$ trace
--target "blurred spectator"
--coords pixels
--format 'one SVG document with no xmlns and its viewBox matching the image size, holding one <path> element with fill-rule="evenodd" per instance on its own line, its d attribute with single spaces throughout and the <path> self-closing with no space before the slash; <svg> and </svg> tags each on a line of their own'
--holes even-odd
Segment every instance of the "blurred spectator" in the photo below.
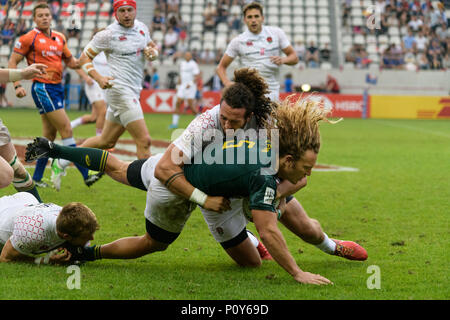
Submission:
<svg viewBox="0 0 450 320">
<path fill-rule="evenodd" d="M 422 30 L 421 30 L 415 40 L 417 51 L 418 52 L 420 53 L 425 52 L 428 44 L 428 39 L 425 35 L 424 31 Z"/>
<path fill-rule="evenodd" d="M 157 68 L 153 67 L 152 72 L 150 87 L 152 89 L 159 89 L 160 87 L 160 79 L 159 74 Z"/>
<path fill-rule="evenodd" d="M 320 61 L 319 58 L 319 50 L 316 46 L 314 41 L 312 41 L 311 40 L 310 45 L 307 49 L 306 53 L 306 57 L 305 57 L 307 65 L 312 68 L 318 68 L 319 66 Z"/>
<path fill-rule="evenodd" d="M 412 15 L 411 19 L 408 24 L 408 25 L 414 32 L 418 32 L 419 30 L 423 25 L 423 21 L 420 19 L 419 19 L 417 15 Z"/>
<path fill-rule="evenodd" d="M 300 61 L 305 61 L 306 57 L 306 48 L 304 44 L 304 43 L 300 40 L 296 42 L 294 46 L 294 49 Z"/>
<path fill-rule="evenodd" d="M 338 94 L 340 93 L 340 87 L 336 79 L 337 78 L 335 78 L 329 74 L 327 76 L 326 83 L 324 87 L 324 91 L 327 93 L 331 93 Z"/>
<path fill-rule="evenodd" d="M 331 50 L 329 48 L 329 44 L 327 43 L 325 43 L 323 48 L 320 51 L 320 55 L 321 61 L 330 61 L 331 55 Z"/>
<path fill-rule="evenodd" d="M 169 27 L 164 37 L 164 46 L 163 51 L 164 49 L 164 55 L 169 56 L 173 55 L 176 51 L 177 41 L 178 43 L 178 37 L 177 33 L 172 29 L 174 28 Z"/>
<path fill-rule="evenodd" d="M 155 3 L 155 11 L 158 11 L 162 13 L 166 13 L 167 7 L 167 0 L 156 0 Z"/>
<path fill-rule="evenodd" d="M 219 2 L 217 9 L 216 21 L 215 22 L 216 26 L 220 23 L 224 23 L 228 24 L 228 18 L 229 14 L 228 9 L 226 5 Z"/>
<path fill-rule="evenodd" d="M 160 31 L 165 32 L 165 19 L 162 15 L 160 11 L 158 10 L 159 11 L 155 11 L 154 18 L 153 16 L 151 27 L 152 32 L 157 30 Z"/>
<path fill-rule="evenodd" d="M 15 27 L 16 36 L 19 37 L 24 34 L 28 32 L 28 27 L 27 29 L 26 23 L 24 19 L 20 19 L 18 22 L 16 29 Z"/>
<path fill-rule="evenodd" d="M 283 83 L 284 91 L 287 93 L 292 93 L 293 91 L 293 84 L 292 75 L 293 74 L 289 73 L 285 75 L 284 85 Z"/>
<path fill-rule="evenodd" d="M 205 20 L 206 18 L 212 17 L 214 21 L 214 19 L 217 14 L 216 8 L 213 4 L 213 2 L 209 1 L 206 6 L 202 14 Z"/>
<path fill-rule="evenodd" d="M 67 27 L 67 32 L 68 38 L 69 38 L 73 37 L 78 39 L 80 38 L 81 28 L 81 19 L 77 19 L 74 15 L 70 18 L 70 23 L 68 29 Z"/>
<path fill-rule="evenodd" d="M 218 75 L 215 72 L 211 77 L 204 85 L 204 90 L 209 91 L 221 91 L 224 87 L 224 86 Z"/>
<path fill-rule="evenodd" d="M 416 40 L 412 29 L 408 29 L 408 35 L 404 36 L 403 41 L 403 45 L 405 50 L 409 50 L 414 48 L 412 47 L 415 47 Z"/>
<path fill-rule="evenodd" d="M 431 69 L 439 69 L 443 68 L 443 51 L 440 43 L 438 39 L 433 39 L 430 44 L 427 50 L 427 56 Z"/>
<path fill-rule="evenodd" d="M 1 35 L 0 35 L 2 42 L 2 44 L 7 45 L 11 45 L 14 38 L 15 32 L 15 26 L 13 22 L 9 19 L 6 19 L 5 23 L 1 31 Z"/>
<path fill-rule="evenodd" d="M 180 0 L 166 0 L 167 6 L 167 13 L 177 13 L 179 12 L 179 8 Z"/>
<path fill-rule="evenodd" d="M 427 58 L 425 53 L 419 53 L 417 56 L 417 63 L 420 70 L 429 70 L 430 68 L 430 66 Z"/>
<path fill-rule="evenodd" d="M 229 22 L 229 26 L 231 30 L 232 31 L 240 32 L 242 26 L 242 22 L 240 16 L 236 14 L 235 13 Z"/>
<path fill-rule="evenodd" d="M 214 64 L 215 60 L 215 54 L 209 48 L 205 48 L 200 54 L 199 61 L 199 63 L 204 64 Z"/>
<path fill-rule="evenodd" d="M 418 65 L 416 57 L 412 51 L 413 50 L 408 50 L 410 51 L 407 51 L 404 57 L 405 65 L 405 69 L 409 71 L 415 71 L 418 69 Z"/>
<path fill-rule="evenodd" d="M 388 46 L 388 47 L 384 52 L 382 58 L 382 62 L 381 66 L 386 69 L 402 69 L 404 68 L 404 64 L 403 51 L 401 47 L 394 44 L 392 44 Z"/>
<path fill-rule="evenodd" d="M 145 70 L 144 68 L 144 72 L 143 83 L 142 85 L 144 89 L 149 89 L 151 84 L 151 76 L 146 68 Z"/>
<path fill-rule="evenodd" d="M 430 14 L 430 26 L 433 31 L 435 31 L 437 27 L 443 23 L 447 24 L 447 19 L 444 6 L 441 2 L 437 2 L 435 10 Z"/>
<path fill-rule="evenodd" d="M 206 16 L 203 22 L 203 26 L 205 31 L 213 31 L 215 30 L 216 22 L 215 17 L 211 15 L 207 16 Z"/>
</svg>

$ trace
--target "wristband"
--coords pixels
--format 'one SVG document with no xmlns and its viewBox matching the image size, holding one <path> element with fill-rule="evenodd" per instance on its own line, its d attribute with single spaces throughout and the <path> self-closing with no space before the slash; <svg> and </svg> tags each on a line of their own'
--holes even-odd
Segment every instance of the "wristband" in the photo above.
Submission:
<svg viewBox="0 0 450 320">
<path fill-rule="evenodd" d="M 190 197 L 189 200 L 198 204 L 202 207 L 205 203 L 207 198 L 207 195 L 201 191 L 199 189 L 195 188 Z"/>
<path fill-rule="evenodd" d="M 90 71 L 94 70 L 93 64 L 89 62 L 82 65 L 82 70 L 87 74 L 89 74 Z"/>
<path fill-rule="evenodd" d="M 14 82 L 17 81 L 22 80 L 22 75 L 21 70 L 13 69 L 9 69 L 9 80 L 10 82 Z"/>
</svg>

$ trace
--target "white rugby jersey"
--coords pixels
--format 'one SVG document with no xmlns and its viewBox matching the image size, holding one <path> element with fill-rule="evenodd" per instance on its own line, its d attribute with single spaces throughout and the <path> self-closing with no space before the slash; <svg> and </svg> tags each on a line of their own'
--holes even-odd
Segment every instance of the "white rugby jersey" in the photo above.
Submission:
<svg viewBox="0 0 450 320">
<path fill-rule="evenodd" d="M 240 57 L 242 66 L 256 68 L 268 84 L 271 92 L 279 92 L 280 85 L 279 82 L 279 66 L 278 66 L 270 61 L 271 56 L 282 56 L 282 50 L 288 47 L 290 43 L 286 35 L 283 30 L 277 27 L 267 26 L 262 26 L 262 31 L 258 34 L 254 34 L 248 30 L 247 30 L 236 37 L 230 42 L 226 50 L 225 54 L 232 58 Z"/>
<path fill-rule="evenodd" d="M 110 75 L 114 78 L 113 82 L 113 86 L 110 90 L 118 93 L 129 92 L 139 95 L 142 88 L 143 72 L 146 62 L 145 56 L 143 52 L 151 40 L 148 28 L 145 24 L 135 19 L 133 28 L 123 28 L 117 21 L 110 25 L 104 30 L 95 35 L 86 48 L 91 47 L 97 52 L 104 51 L 106 55 L 110 71 Z"/>
<path fill-rule="evenodd" d="M 220 121 L 220 104 L 203 113 L 192 121 L 184 131 L 173 143 L 176 147 L 184 153 L 184 155 L 191 159 L 206 146 L 213 141 L 214 129 L 221 132 L 224 136 Z M 243 129 L 243 130 L 254 129 L 258 128 L 254 117 L 253 116 Z"/>
<path fill-rule="evenodd" d="M 198 75 L 200 72 L 198 65 L 192 58 L 190 61 L 183 60 L 180 64 L 180 74 L 181 84 L 193 83 L 196 75 Z"/>
<path fill-rule="evenodd" d="M 66 241 L 58 236 L 56 230 L 56 220 L 62 207 L 52 204 L 25 204 L 21 201 L 15 205 L 9 205 L 5 208 L 0 208 L 0 244 L 3 245 L 10 239 L 12 245 L 16 250 L 25 255 L 32 256 L 37 255 L 41 253 L 48 252 L 62 245 Z"/>
<path fill-rule="evenodd" d="M 100 75 L 105 76 L 110 76 L 109 65 L 105 54 L 102 50 L 93 60 L 93 65 L 96 70 Z"/>
</svg>

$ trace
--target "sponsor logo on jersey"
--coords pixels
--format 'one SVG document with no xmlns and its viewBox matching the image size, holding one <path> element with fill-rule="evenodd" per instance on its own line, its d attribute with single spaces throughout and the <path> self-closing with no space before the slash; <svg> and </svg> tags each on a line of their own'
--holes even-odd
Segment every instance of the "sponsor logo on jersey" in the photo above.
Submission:
<svg viewBox="0 0 450 320">
<path fill-rule="evenodd" d="M 269 187 L 267 187 L 265 193 L 264 199 L 263 201 L 265 204 L 272 205 L 275 198 L 275 190 Z"/>
<path fill-rule="evenodd" d="M 246 44 L 248 46 L 253 46 L 253 42 L 251 41 L 247 41 Z"/>
<path fill-rule="evenodd" d="M 142 30 L 139 31 L 142 36 L 145 36 L 145 32 Z"/>
<path fill-rule="evenodd" d="M 127 37 L 123 35 L 119 37 L 119 41 L 123 41 L 127 40 Z"/>
<path fill-rule="evenodd" d="M 267 37 L 267 39 L 268 43 L 272 43 L 273 41 L 272 37 Z"/>
</svg>

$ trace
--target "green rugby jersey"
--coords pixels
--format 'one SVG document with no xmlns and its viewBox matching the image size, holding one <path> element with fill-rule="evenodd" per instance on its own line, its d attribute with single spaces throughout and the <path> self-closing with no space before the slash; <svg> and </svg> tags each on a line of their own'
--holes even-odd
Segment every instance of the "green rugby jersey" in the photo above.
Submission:
<svg viewBox="0 0 450 320">
<path fill-rule="evenodd" d="M 193 163 L 184 165 L 184 173 L 187 180 L 194 186 L 200 190 L 211 196 L 238 197 L 249 197 L 249 209 L 253 209 L 271 211 L 277 213 L 276 208 L 277 204 L 275 200 L 277 184 L 276 177 L 272 174 L 268 174 L 268 169 L 275 166 L 274 159 L 271 158 L 271 150 L 266 143 L 260 145 L 256 142 L 247 140 L 230 140 L 220 144 L 210 144 L 203 152 L 201 159 L 194 159 Z"/>
</svg>

